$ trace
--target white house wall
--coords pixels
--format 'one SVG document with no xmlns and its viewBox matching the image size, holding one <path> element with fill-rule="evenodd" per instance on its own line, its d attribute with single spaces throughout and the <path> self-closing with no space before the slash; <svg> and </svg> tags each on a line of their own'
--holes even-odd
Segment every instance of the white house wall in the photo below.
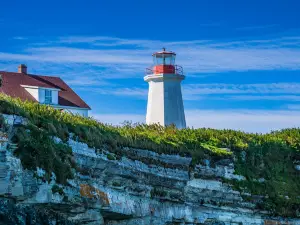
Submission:
<svg viewBox="0 0 300 225">
<path fill-rule="evenodd" d="M 39 89 L 37 88 L 25 88 L 25 90 L 31 94 L 34 98 L 35 100 L 39 101 Z"/>
<path fill-rule="evenodd" d="M 88 109 L 74 108 L 71 107 L 58 105 L 56 106 L 53 105 L 52 107 L 54 107 L 56 109 L 62 109 L 66 112 L 67 112 L 71 113 L 75 115 L 79 115 L 84 117 L 88 117 Z"/>
<path fill-rule="evenodd" d="M 45 101 L 45 89 L 43 89 L 39 88 L 38 91 L 39 89 L 38 93 L 39 91 L 39 100 L 37 100 L 41 103 L 44 103 Z"/>
<path fill-rule="evenodd" d="M 54 89 L 51 89 L 52 95 L 52 104 L 49 105 L 57 109 L 62 109 L 67 112 L 69 112 L 75 115 L 79 115 L 84 117 L 88 117 L 88 109 L 77 108 L 75 107 L 62 106 L 58 104 L 58 90 Z M 39 103 L 43 104 L 45 101 L 45 88 L 35 87 L 24 87 Z"/>
<path fill-rule="evenodd" d="M 58 91 L 54 90 L 52 90 L 52 104 L 58 104 Z"/>
</svg>

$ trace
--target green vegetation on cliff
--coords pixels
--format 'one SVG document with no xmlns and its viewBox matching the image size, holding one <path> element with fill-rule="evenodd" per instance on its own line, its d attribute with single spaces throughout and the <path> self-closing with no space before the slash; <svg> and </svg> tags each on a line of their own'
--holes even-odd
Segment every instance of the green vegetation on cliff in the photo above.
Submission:
<svg viewBox="0 0 300 225">
<path fill-rule="evenodd" d="M 21 159 L 24 168 L 33 168 L 37 166 L 45 169 L 49 175 L 53 171 L 62 183 L 72 176 L 71 168 L 77 168 L 72 161 L 72 154 L 68 146 L 64 144 L 58 144 L 54 142 L 52 136 L 56 136 L 67 142 L 70 133 L 74 133 L 74 138 L 100 150 L 105 146 L 110 151 L 120 155 L 125 154 L 121 147 L 131 147 L 150 150 L 160 153 L 175 154 L 192 157 L 192 166 L 198 163 L 203 163 L 203 159 L 209 159 L 213 164 L 221 159 L 231 159 L 235 160 L 236 173 L 246 177 L 245 181 L 225 181 L 232 184 L 235 189 L 257 195 L 265 196 L 264 202 L 257 204 L 260 208 L 270 210 L 274 215 L 291 216 L 298 216 L 300 206 L 300 171 L 295 170 L 295 162 L 300 161 L 300 129 L 287 129 L 267 134 L 251 134 L 232 130 L 196 129 L 188 129 L 178 130 L 171 126 L 166 128 L 155 125 L 134 124 L 126 123 L 122 126 L 113 126 L 100 123 L 93 119 L 63 113 L 50 107 L 31 102 L 23 102 L 17 99 L 13 99 L 4 95 L 0 95 L 0 112 L 6 114 L 13 114 L 22 116 L 28 119 L 28 124 L 17 128 L 13 140 L 19 144 L 16 153 Z"/>
</svg>

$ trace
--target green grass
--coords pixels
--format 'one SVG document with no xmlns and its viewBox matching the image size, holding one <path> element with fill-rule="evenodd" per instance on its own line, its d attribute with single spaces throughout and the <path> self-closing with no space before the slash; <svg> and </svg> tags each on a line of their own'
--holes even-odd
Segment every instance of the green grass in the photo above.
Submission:
<svg viewBox="0 0 300 225">
<path fill-rule="evenodd" d="M 210 159 L 212 165 L 220 159 L 235 159 L 236 173 L 246 177 L 246 181 L 225 181 L 232 184 L 236 190 L 245 190 L 253 194 L 268 196 L 263 204 L 257 206 L 270 211 L 275 215 L 290 216 L 296 216 L 300 207 L 300 172 L 295 170 L 293 162 L 300 159 L 300 129 L 286 129 L 266 134 L 251 134 L 233 130 L 197 129 L 185 129 L 179 130 L 172 126 L 162 127 L 157 125 L 133 124 L 127 122 L 122 126 L 113 126 L 101 123 L 91 118 L 85 118 L 61 112 L 50 107 L 31 102 L 24 102 L 0 94 L 0 113 L 16 114 L 27 118 L 29 122 L 28 126 L 18 128 L 14 140 L 19 146 L 15 154 L 19 156 L 24 167 L 32 169 L 38 166 L 46 170 L 48 174 L 54 172 L 61 183 L 72 177 L 71 169 L 77 167 L 72 161 L 72 153 L 66 145 L 54 143 L 51 136 L 59 136 L 64 142 L 68 139 L 70 133 L 74 133 L 79 140 L 86 143 L 91 147 L 100 149 L 104 146 L 118 157 L 125 154 L 121 147 L 131 147 L 150 150 L 158 153 L 175 154 L 192 157 L 192 163 L 191 167 L 198 163 L 203 163 L 203 159 Z M 265 178 L 265 183 L 257 183 L 258 178 Z M 242 154 L 247 155 L 244 161 Z"/>
</svg>

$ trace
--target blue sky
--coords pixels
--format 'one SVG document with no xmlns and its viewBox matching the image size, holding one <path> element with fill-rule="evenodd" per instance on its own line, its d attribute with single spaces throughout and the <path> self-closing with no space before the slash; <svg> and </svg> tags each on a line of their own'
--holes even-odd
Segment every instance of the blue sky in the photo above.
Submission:
<svg viewBox="0 0 300 225">
<path fill-rule="evenodd" d="M 63 1 L 53 0 L 46 3 L 34 0 L 24 1 L 14 1 L 1 2 L 0 27 L 0 70 L 16 71 L 18 63 L 26 63 L 30 73 L 60 76 L 93 108 L 91 115 L 102 121 L 117 124 L 125 120 L 144 121 L 146 112 L 147 84 L 143 81 L 144 69 L 152 64 L 151 53 L 164 47 L 177 53 L 177 64 L 182 65 L 187 76 L 182 86 L 188 126 L 238 129 L 253 132 L 264 132 L 280 128 L 300 126 L 300 24 L 299 20 L 300 2 L 296 1 L 229 1 L 140 1 L 73 1 Z"/>
</svg>

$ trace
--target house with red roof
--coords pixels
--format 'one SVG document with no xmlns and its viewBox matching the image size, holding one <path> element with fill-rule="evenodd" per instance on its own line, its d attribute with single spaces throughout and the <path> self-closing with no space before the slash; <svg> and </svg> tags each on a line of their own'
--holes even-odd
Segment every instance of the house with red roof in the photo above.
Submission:
<svg viewBox="0 0 300 225">
<path fill-rule="evenodd" d="M 21 100 L 25 100 L 37 102 L 44 104 L 49 105 L 57 109 L 86 117 L 88 116 L 88 112 L 91 108 L 59 77 L 47 76 L 28 74 L 26 65 L 22 64 L 18 67 L 18 72 L 10 72 L 0 71 L 0 74 L 2 78 L 2 85 L 0 88 L 0 93 L 3 93 L 12 97 L 20 98 Z"/>
</svg>

